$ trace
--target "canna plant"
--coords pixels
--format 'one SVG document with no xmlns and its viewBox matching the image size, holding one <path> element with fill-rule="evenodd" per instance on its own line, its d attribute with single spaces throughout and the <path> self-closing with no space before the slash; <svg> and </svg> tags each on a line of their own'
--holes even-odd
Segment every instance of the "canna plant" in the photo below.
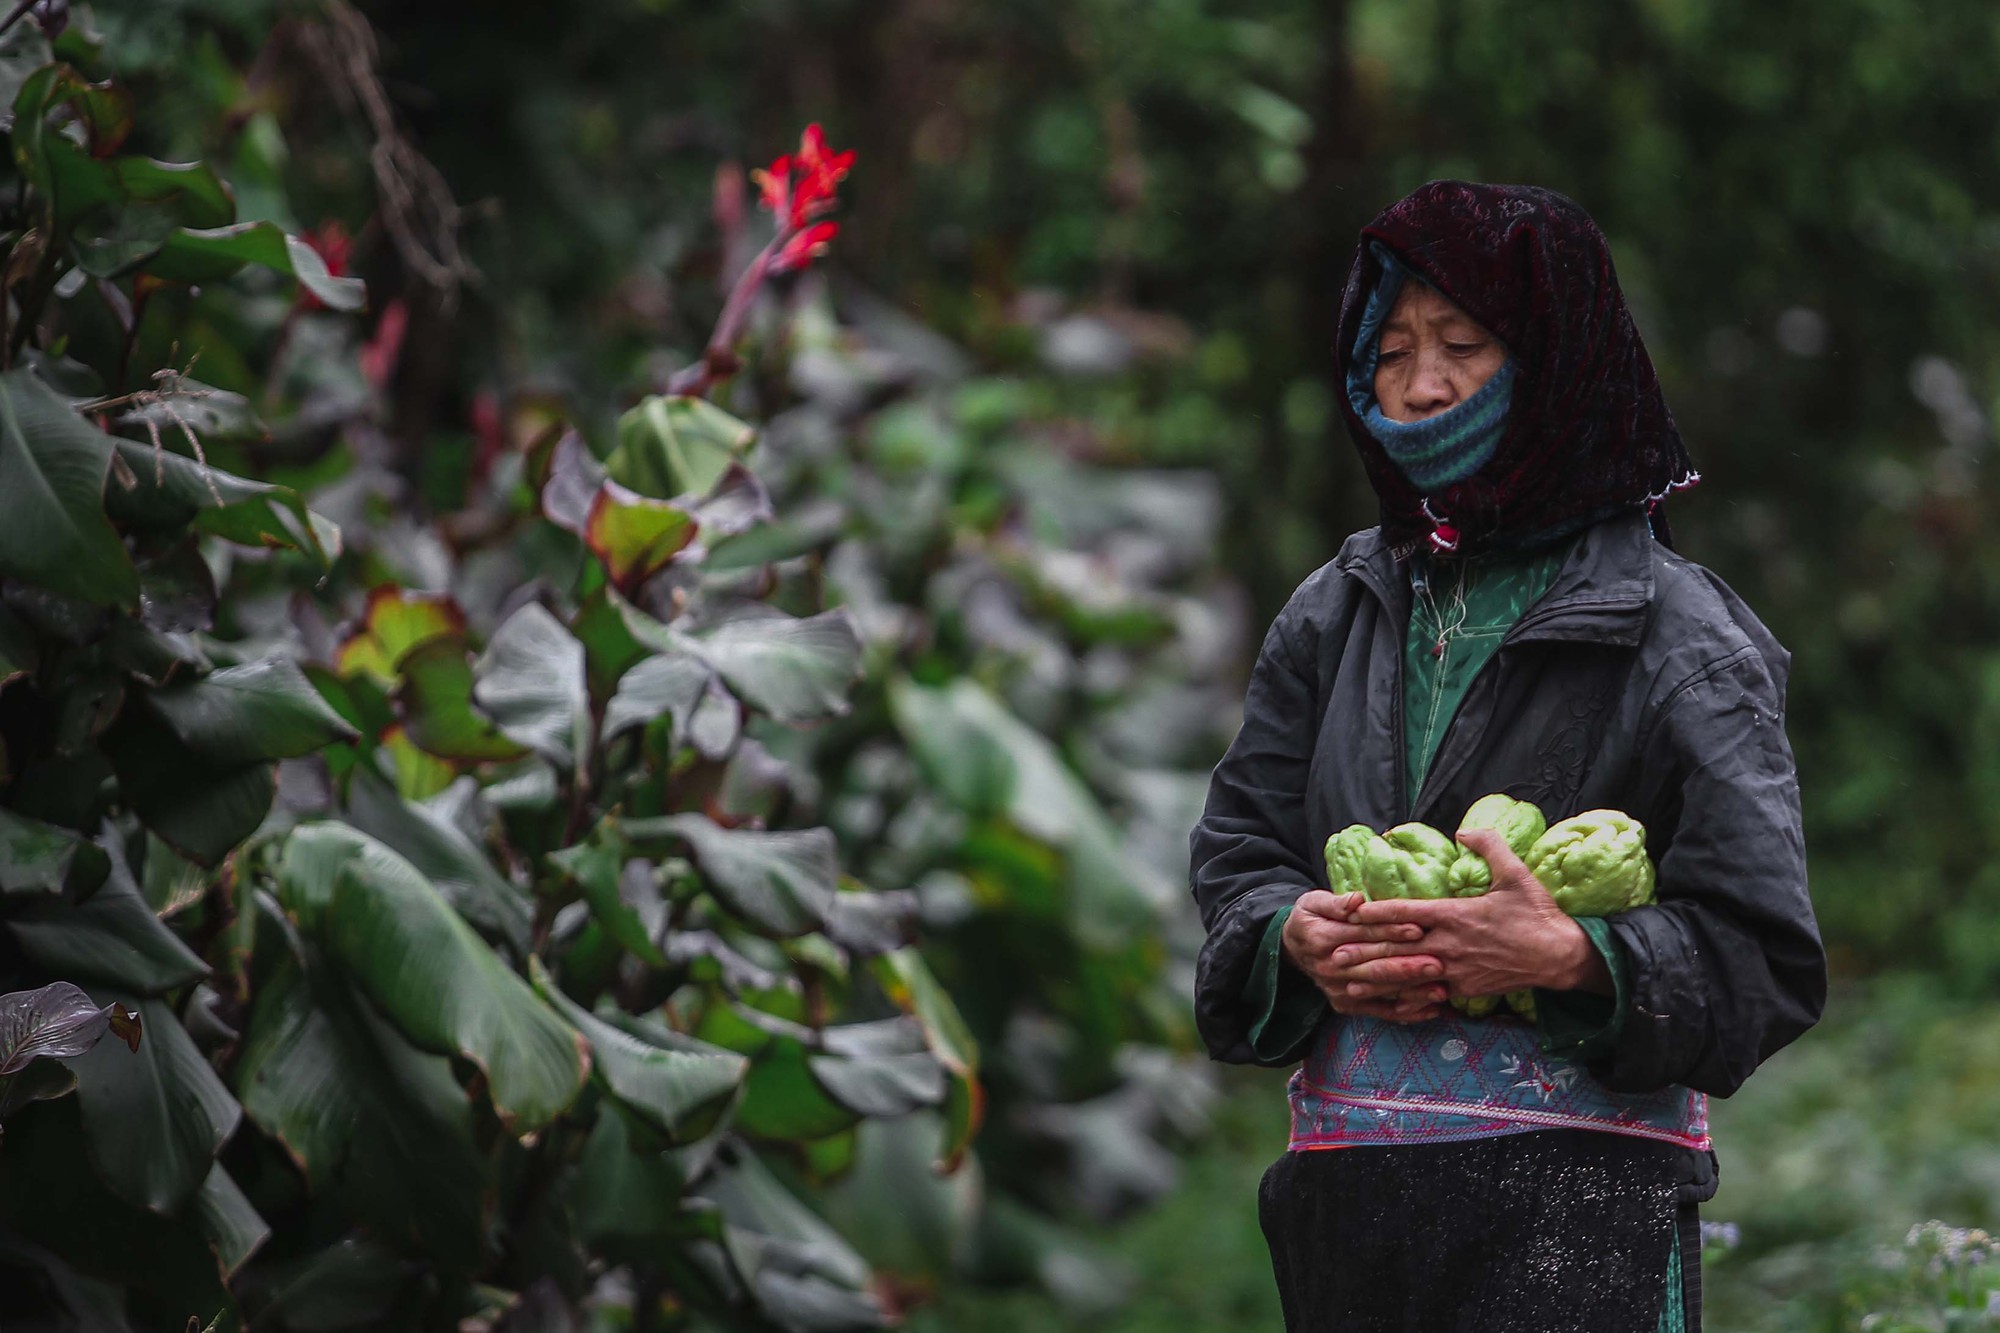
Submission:
<svg viewBox="0 0 2000 1333">
<path fill-rule="evenodd" d="M 934 1108 L 936 1164 L 955 1166 L 978 1125 L 977 1054 L 953 1006 L 911 946 L 910 904 L 843 875 L 829 830 L 765 825 L 773 763 L 746 726 L 804 727 L 844 711 L 860 650 L 846 611 L 791 616 L 704 572 L 709 545 L 770 521 L 769 498 L 742 459 L 753 432 L 699 396 L 675 393 L 634 410 L 602 463 L 575 432 L 551 432 L 525 455 L 541 576 L 496 624 L 467 616 L 450 595 L 377 585 L 322 656 L 283 634 L 242 634 L 264 586 L 314 622 L 311 606 L 368 561 L 292 490 L 211 468 L 204 450 L 263 433 L 246 400 L 167 369 L 129 390 L 146 314 L 256 266 L 301 283 L 313 322 L 359 308 L 363 290 L 274 222 L 237 223 L 231 190 L 209 167 L 122 154 L 135 108 L 15 21 L 6 32 L 16 187 L 0 399 L 0 656 L 1 990 L 68 997 L 72 1030 L 10 1046 L 0 1172 L 0 1265 L 20 1317 L 105 1327 L 426 1328 L 480 1325 L 559 1305 L 626 1308 L 639 1327 L 869 1328 L 889 1317 L 868 1265 L 799 1199 L 796 1186 L 839 1170 L 860 1122 Z M 745 283 L 805 264 L 830 236 L 831 186 L 847 168 L 813 134 L 802 152 L 774 242 Z M 98 1021 L 144 1040 L 82 1046 Z M 88 63 L 89 36 L 72 34 L 62 55 Z M 244 581 L 224 606 L 217 573 Z"/>
</svg>

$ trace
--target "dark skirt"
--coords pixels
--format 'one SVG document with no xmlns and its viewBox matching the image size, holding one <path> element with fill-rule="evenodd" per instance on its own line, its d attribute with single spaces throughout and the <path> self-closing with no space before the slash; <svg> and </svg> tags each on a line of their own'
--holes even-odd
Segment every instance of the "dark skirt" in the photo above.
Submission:
<svg viewBox="0 0 2000 1333">
<path fill-rule="evenodd" d="M 1270 1249 L 1288 1333 L 1569 1333 L 1655 1333 L 1660 1321 L 1672 1248 L 1680 1245 L 1686 1329 L 1700 1330 L 1698 1205 L 1683 1201 L 1686 1151 L 1634 1137 L 1587 1131 L 1552 1130 L 1459 1142 L 1286 1153 L 1266 1171 L 1260 1188 L 1259 1217 Z"/>
</svg>

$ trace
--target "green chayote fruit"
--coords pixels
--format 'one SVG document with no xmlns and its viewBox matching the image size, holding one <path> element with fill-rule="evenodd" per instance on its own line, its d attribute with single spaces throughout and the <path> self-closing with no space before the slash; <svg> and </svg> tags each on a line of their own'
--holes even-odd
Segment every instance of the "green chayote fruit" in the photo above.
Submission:
<svg viewBox="0 0 2000 1333">
<path fill-rule="evenodd" d="M 1513 1012 L 1533 1023 L 1537 1021 L 1537 1011 L 1532 987 L 1506 993 L 1505 1002 Z"/>
<path fill-rule="evenodd" d="M 1414 822 L 1398 825 L 1365 847 L 1365 890 L 1370 900 L 1391 899 L 1437 899 L 1449 896 L 1448 875 L 1459 850 L 1455 843 L 1433 827 Z"/>
<path fill-rule="evenodd" d="M 1602 809 L 1582 812 L 1549 828 L 1522 857 L 1528 868 L 1569 916 L 1605 916 L 1654 901 L 1655 871 L 1647 853 L 1645 827 L 1621 811 Z"/>
<path fill-rule="evenodd" d="M 1369 846 L 1381 840 L 1367 825 L 1354 824 L 1329 837 L 1323 851 L 1330 891 L 1337 895 L 1359 892 L 1366 894 L 1366 860 Z"/>
<path fill-rule="evenodd" d="M 1481 798 L 1470 807 L 1459 825 L 1459 833 L 1471 829 L 1491 829 L 1498 832 L 1514 852 L 1525 860 L 1529 849 L 1543 836 L 1547 826 L 1542 811 L 1532 803 L 1496 793 Z M 1449 874 L 1449 897 L 1481 896 L 1491 888 L 1491 871 L 1483 857 L 1469 848 L 1459 847 Z"/>
</svg>

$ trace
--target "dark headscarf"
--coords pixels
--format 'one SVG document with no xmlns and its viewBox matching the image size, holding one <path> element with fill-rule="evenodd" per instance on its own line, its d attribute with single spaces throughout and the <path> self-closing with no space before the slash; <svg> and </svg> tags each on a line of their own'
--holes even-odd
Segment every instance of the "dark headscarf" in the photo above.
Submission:
<svg viewBox="0 0 2000 1333">
<path fill-rule="evenodd" d="M 1417 492 L 1367 431 L 1344 393 L 1337 397 L 1380 502 L 1385 537 L 1394 545 L 1428 539 L 1434 549 L 1460 552 L 1545 545 L 1613 514 L 1640 508 L 1653 513 L 1666 495 L 1698 480 L 1620 289 L 1604 235 L 1579 205 L 1552 190 L 1447 180 L 1430 182 L 1391 206 L 1364 229 L 1342 300 L 1335 356 L 1344 383 L 1356 334 L 1380 265 L 1369 253 L 1370 240 L 1385 244 L 1407 267 L 1502 340 L 1519 368 L 1507 430 L 1491 460 L 1473 476 L 1428 495 Z M 1668 541 L 1663 515 L 1654 513 L 1655 532 Z"/>
</svg>

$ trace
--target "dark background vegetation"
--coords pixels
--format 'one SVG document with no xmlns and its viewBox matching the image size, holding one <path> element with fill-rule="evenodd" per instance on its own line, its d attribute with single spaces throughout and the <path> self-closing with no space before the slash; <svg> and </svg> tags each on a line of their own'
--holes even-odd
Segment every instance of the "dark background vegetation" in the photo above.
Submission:
<svg viewBox="0 0 2000 1333">
<path fill-rule="evenodd" d="M 1536 183 L 1569 193 L 1599 221 L 1704 482 L 1669 503 L 1680 550 L 1728 579 L 1794 653 L 1788 725 L 1799 759 L 1815 894 L 1838 984 L 1830 1021 L 1716 1111 L 1725 1185 L 1709 1216 L 1738 1223 L 1740 1243 L 1711 1257 L 1711 1328 L 1851 1328 L 1864 1313 L 1984 1303 L 1933 1289 L 1922 1256 L 1886 1268 L 1878 1251 L 1929 1217 L 1964 1227 L 2000 1222 L 2000 589 L 1991 421 L 2000 377 L 2000 14 L 1974 0 L 1738 4 L 1717 0 L 992 0 L 595 0 L 364 4 L 385 101 L 374 105 L 312 39 L 320 7 L 255 0 L 99 4 L 104 60 L 146 108 L 133 144 L 158 156 L 216 161 L 248 216 L 346 230 L 371 297 L 364 338 L 395 308 L 407 325 L 364 423 L 274 422 L 275 440 L 236 461 L 306 489 L 335 487 L 357 456 L 406 484 L 368 516 L 390 567 L 406 528 L 452 531 L 480 465 L 482 412 L 554 404 L 594 437 L 698 354 L 744 253 L 740 172 L 790 149 L 808 121 L 857 154 L 832 254 L 809 276 L 779 283 L 753 336 L 751 369 L 719 398 L 746 420 L 776 420 L 803 401 L 905 465 L 967 450 L 997 459 L 1031 439 L 1092 473 L 1212 477 L 1221 506 L 1215 545 L 1189 552 L 1230 659 L 1218 673 L 1188 661 L 1175 767 L 1180 811 L 1229 736 L 1250 648 L 1290 591 L 1372 516 L 1372 499 L 1334 414 L 1328 342 L 1357 227 L 1406 190 L 1437 176 Z M 997 1127 L 993 1175 L 1062 1220 L 1089 1266 L 1036 1260 L 1027 1291 L 949 1282 L 913 1327 L 1272 1327 L 1276 1312 L 1251 1207 L 1256 1174 L 1282 1143 L 1282 1104 L 1269 1077 L 1224 1078 L 1208 1133 L 1193 1113 L 1160 1138 L 1183 1157 L 1141 1155 L 1107 1202 L 1036 1190 L 1037 1140 Z M 164 292 L 142 330 L 140 362 L 156 366 L 201 350 L 201 378 L 271 401 L 280 359 L 201 298 Z M 964 388 L 943 418 L 886 414 L 912 391 L 866 372 L 867 348 L 886 348 Z M 436 166 L 398 212 L 369 162 L 387 134 Z M 985 1041 L 1007 978 L 945 974 Z M 816 339 L 852 358 L 832 382 L 802 350 Z M 1131 1176 L 1180 1187 L 1146 1214 Z M 970 656 L 941 653 L 927 682 L 979 669 Z M 1185 1025 L 1165 1020 L 1142 1035 L 1189 1051 Z M 1128 827 L 1146 820 L 1129 791 L 1110 807 Z M 913 572 L 894 600 L 937 598 Z M 895 547 L 893 512 L 871 539 Z"/>
</svg>

